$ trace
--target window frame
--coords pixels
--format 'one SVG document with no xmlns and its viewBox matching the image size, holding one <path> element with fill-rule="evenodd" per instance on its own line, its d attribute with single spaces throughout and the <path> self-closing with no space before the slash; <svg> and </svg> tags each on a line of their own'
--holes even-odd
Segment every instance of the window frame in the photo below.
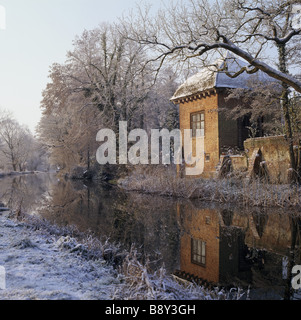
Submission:
<svg viewBox="0 0 301 320">
<path fill-rule="evenodd" d="M 206 266 L 206 250 L 207 252 L 206 245 L 206 241 L 204 241 L 201 239 L 199 239 L 191 238 L 191 263 L 204 267 Z M 198 244 L 195 246 L 196 242 Z M 200 249 L 200 252 L 197 250 Z"/>
<path fill-rule="evenodd" d="M 203 131 L 201 134 L 201 137 L 205 136 L 205 112 L 203 111 L 197 111 L 199 112 L 194 112 L 190 114 L 190 128 L 192 131 L 191 135 L 192 137 L 193 138 L 198 137 L 200 136 L 196 136 L 196 129 L 204 130 Z M 200 115 L 200 120 L 194 120 L 193 117 Z M 198 128 L 198 124 L 200 124 L 199 127 L 200 128 Z"/>
</svg>

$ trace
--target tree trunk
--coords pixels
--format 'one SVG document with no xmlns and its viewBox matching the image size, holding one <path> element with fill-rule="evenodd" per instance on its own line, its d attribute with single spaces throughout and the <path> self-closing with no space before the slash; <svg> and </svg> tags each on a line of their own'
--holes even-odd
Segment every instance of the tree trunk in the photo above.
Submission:
<svg viewBox="0 0 301 320">
<path fill-rule="evenodd" d="M 90 170 L 90 146 L 88 143 L 87 156 L 87 170 Z"/>
<path fill-rule="evenodd" d="M 284 130 L 286 139 L 289 144 L 290 166 L 291 167 L 290 178 L 291 182 L 297 182 L 297 170 L 296 159 L 294 151 L 294 144 L 292 127 L 291 120 L 290 112 L 289 91 L 289 87 L 286 83 L 282 82 L 282 89 L 281 102 L 283 115 L 285 123 Z M 286 63 L 286 44 L 278 44 L 279 62 L 279 70 L 284 73 L 288 74 Z"/>
<path fill-rule="evenodd" d="M 297 165 L 297 169 L 298 179 L 299 183 L 301 183 L 301 140 L 299 140 L 298 151 Z"/>
</svg>

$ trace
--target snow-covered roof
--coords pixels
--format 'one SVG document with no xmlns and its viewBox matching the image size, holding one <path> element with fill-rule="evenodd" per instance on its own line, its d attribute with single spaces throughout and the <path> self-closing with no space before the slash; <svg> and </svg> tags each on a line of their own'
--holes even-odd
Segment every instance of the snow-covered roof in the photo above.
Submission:
<svg viewBox="0 0 301 320">
<path fill-rule="evenodd" d="M 249 74 L 244 72 L 237 77 L 233 78 L 229 77 L 226 73 L 225 68 L 225 62 L 227 65 L 227 72 L 233 75 L 238 72 L 242 68 L 248 66 L 248 64 L 234 57 L 229 56 L 217 60 L 212 64 L 202 68 L 200 72 L 187 79 L 181 86 L 180 85 L 171 99 L 173 101 L 183 98 L 195 95 L 195 94 L 215 88 L 248 88 L 251 80 L 266 82 L 275 81 L 274 79 L 268 76 L 264 72 L 259 71 L 254 74 Z"/>
</svg>

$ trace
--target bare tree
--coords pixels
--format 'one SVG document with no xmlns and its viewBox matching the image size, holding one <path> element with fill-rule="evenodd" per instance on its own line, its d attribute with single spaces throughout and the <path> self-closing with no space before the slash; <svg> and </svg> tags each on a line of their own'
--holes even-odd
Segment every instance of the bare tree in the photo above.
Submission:
<svg viewBox="0 0 301 320">
<path fill-rule="evenodd" d="M 103 120 L 112 128 L 117 128 L 120 121 L 128 121 L 130 128 L 133 117 L 138 113 L 143 102 L 146 98 L 151 85 L 149 73 L 147 68 L 143 68 L 143 61 L 146 59 L 143 51 L 143 46 L 128 40 L 118 32 L 118 26 L 103 24 L 100 27 L 90 31 L 85 31 L 82 36 L 77 38 L 74 43 L 74 49 L 68 53 L 68 58 L 65 75 L 65 79 L 73 90 L 84 94 L 87 102 L 96 106 L 102 114 Z"/>
<path fill-rule="evenodd" d="M 286 54 L 283 50 L 285 46 L 299 39 L 301 32 L 300 24 L 293 24 L 294 14 L 292 10 L 294 3 L 298 5 L 299 1 L 293 0 L 286 1 L 282 0 L 244 0 L 216 1 L 211 4 L 206 0 L 190 0 L 186 1 L 173 2 L 155 15 L 151 14 L 150 7 L 142 8 L 123 20 L 124 33 L 131 39 L 149 47 L 153 56 L 152 61 L 157 61 L 160 68 L 165 61 L 192 63 L 192 58 L 197 62 L 198 66 L 202 63 L 208 64 L 208 59 L 217 54 L 223 55 L 225 50 L 229 51 L 248 62 L 249 66 L 244 67 L 235 74 L 227 73 L 231 77 L 236 77 L 242 73 L 254 73 L 260 70 L 272 77 L 285 83 L 301 93 L 301 82 L 295 77 L 289 74 L 282 60 L 278 68 L 263 58 L 265 50 L 272 45 L 278 48 L 280 57 Z"/>
<path fill-rule="evenodd" d="M 46 148 L 50 153 L 51 164 L 55 165 L 69 172 L 74 166 L 84 166 L 88 169 L 93 161 L 91 154 L 97 149 L 95 138 L 101 122 L 101 113 L 95 108 L 83 107 L 84 102 L 80 97 L 76 97 L 80 100 L 75 100 L 75 94 L 66 99 L 62 107 L 57 109 L 54 107 L 50 110 L 44 110 L 38 129 L 38 139 Z M 58 91 L 62 88 L 53 86 L 53 90 Z"/>
<path fill-rule="evenodd" d="M 171 68 L 164 68 L 164 71 L 160 73 L 150 91 L 146 100 L 143 105 L 143 109 L 139 116 L 144 118 L 139 124 L 139 127 L 146 129 L 149 133 L 151 129 L 160 128 L 160 129 L 165 128 L 169 130 L 172 130 L 179 127 L 179 110 L 178 106 L 176 106 L 169 100 L 173 95 L 179 85 L 177 80 L 178 76 Z M 155 77 L 155 74 L 152 76 Z"/>
<path fill-rule="evenodd" d="M 119 33 L 116 26 L 104 24 L 94 30 L 86 31 L 75 40 L 73 50 L 68 52 L 66 64 L 53 64 L 50 73 L 50 81 L 43 93 L 43 99 L 41 104 L 43 115 L 39 125 L 39 140 L 46 145 L 51 154 L 51 162 L 68 172 L 76 165 L 88 168 L 94 165 L 97 146 L 95 139 L 97 131 L 104 127 L 113 129 L 117 134 L 119 121 L 127 121 L 129 130 L 136 127 L 151 127 L 160 118 L 159 127 L 167 121 L 174 119 L 176 115 L 172 113 L 176 108 L 170 103 L 169 99 L 176 87 L 174 74 L 171 70 L 154 85 L 154 74 L 150 67 L 145 67 L 144 63 L 147 59 L 144 52 L 143 46 L 127 39 Z"/>
<path fill-rule="evenodd" d="M 244 119 L 245 122 L 248 122 L 249 136 L 253 138 L 255 137 L 267 135 L 280 135 L 284 134 L 280 96 L 281 92 L 281 84 L 269 83 L 251 80 L 247 83 L 248 89 L 242 88 L 228 89 L 226 100 L 230 102 L 233 107 L 231 109 L 227 108 L 221 108 L 220 111 L 224 113 L 226 118 L 233 119 Z"/>
<path fill-rule="evenodd" d="M 0 122 L 0 137 L 1 147 L 0 149 L 5 158 L 7 163 L 11 166 L 14 171 L 24 171 L 27 166 L 27 162 L 30 158 L 34 149 L 35 143 L 34 138 L 28 128 L 21 126 L 17 121 L 13 119 L 11 115 L 7 113 L 3 113 Z"/>
</svg>

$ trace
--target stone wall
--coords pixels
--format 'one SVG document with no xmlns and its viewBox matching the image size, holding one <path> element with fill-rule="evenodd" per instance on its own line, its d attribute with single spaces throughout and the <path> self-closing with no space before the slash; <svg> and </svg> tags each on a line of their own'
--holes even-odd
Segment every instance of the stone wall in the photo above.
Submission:
<svg viewBox="0 0 301 320">
<path fill-rule="evenodd" d="M 245 151 L 248 156 L 248 177 L 251 178 L 257 175 L 265 175 L 270 183 L 287 183 L 288 181 L 290 165 L 289 146 L 284 136 L 274 136 L 272 137 L 267 137 L 247 139 L 244 143 Z"/>
</svg>

